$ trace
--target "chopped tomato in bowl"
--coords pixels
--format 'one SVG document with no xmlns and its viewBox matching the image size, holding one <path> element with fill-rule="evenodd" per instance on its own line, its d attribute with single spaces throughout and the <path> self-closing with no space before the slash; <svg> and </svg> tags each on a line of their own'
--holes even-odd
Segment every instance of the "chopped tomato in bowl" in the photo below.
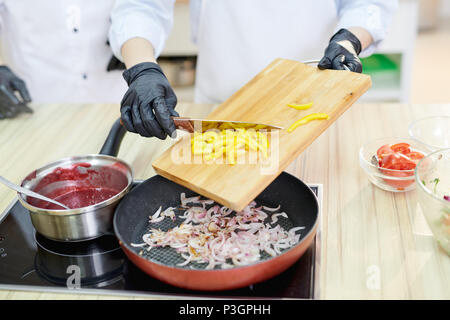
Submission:
<svg viewBox="0 0 450 320">
<path fill-rule="evenodd" d="M 411 150 L 411 146 L 407 143 L 388 144 L 381 146 L 377 151 L 377 155 L 378 165 L 382 173 L 388 176 L 405 178 L 403 177 L 412 177 L 414 174 L 414 170 L 419 160 L 425 156 L 422 152 Z M 386 183 L 399 190 L 406 188 L 415 182 L 413 178 L 406 180 L 384 179 Z"/>
<path fill-rule="evenodd" d="M 415 188 L 414 170 L 418 163 L 426 154 L 427 149 L 422 145 L 416 141 L 408 138 L 385 138 L 375 140 L 365 144 L 360 150 L 360 165 L 368 175 L 370 181 L 379 187 L 385 190 L 397 192 L 409 191 Z"/>
</svg>

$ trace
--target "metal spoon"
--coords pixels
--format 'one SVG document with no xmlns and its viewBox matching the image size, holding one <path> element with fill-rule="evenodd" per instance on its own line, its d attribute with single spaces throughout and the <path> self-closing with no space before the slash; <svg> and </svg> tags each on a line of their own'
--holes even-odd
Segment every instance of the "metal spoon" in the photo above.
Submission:
<svg viewBox="0 0 450 320">
<path fill-rule="evenodd" d="M 7 186 L 8 187 L 20 193 L 27 195 L 27 196 L 35 198 L 55 204 L 65 209 L 70 209 L 70 208 L 52 199 L 46 197 L 30 190 L 16 185 L 8 180 L 1 176 L 0 177 L 0 182 Z"/>
</svg>

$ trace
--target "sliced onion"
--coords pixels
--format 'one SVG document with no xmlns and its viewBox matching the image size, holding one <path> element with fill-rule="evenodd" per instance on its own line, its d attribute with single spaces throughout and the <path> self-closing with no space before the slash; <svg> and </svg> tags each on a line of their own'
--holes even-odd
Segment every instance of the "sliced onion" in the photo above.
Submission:
<svg viewBox="0 0 450 320">
<path fill-rule="evenodd" d="M 285 218 L 288 218 L 287 214 L 284 212 L 280 212 L 282 213 L 276 213 L 271 216 L 271 224 L 273 224 L 277 222 L 278 220 L 278 216 L 281 216 Z"/>
<path fill-rule="evenodd" d="M 271 208 L 269 207 L 263 206 L 263 209 L 270 212 L 274 212 L 280 209 L 281 207 L 281 205 L 279 205 L 279 206 L 275 208 Z"/>
<path fill-rule="evenodd" d="M 150 217 L 150 222 L 154 222 L 152 221 L 158 218 L 161 212 L 162 208 L 162 206 L 160 206 L 158 210 L 151 216 Z"/>
<path fill-rule="evenodd" d="M 190 202 L 197 203 L 198 203 L 200 198 L 200 196 L 196 196 L 188 198 L 185 197 L 185 193 L 181 193 L 180 200 L 181 198 L 181 206 L 185 207 L 187 203 L 192 203 Z"/>
<path fill-rule="evenodd" d="M 185 211 L 177 215 L 174 207 L 170 207 L 161 212 L 161 207 L 150 218 L 151 223 L 159 222 L 167 218 L 174 220 L 177 218 L 184 219 L 183 223 L 165 232 L 158 229 L 152 229 L 142 237 L 143 243 L 131 245 L 138 247 L 148 246 L 147 250 L 157 247 L 170 247 L 176 250 L 185 261 L 176 266 L 186 266 L 193 262 L 203 264 L 205 269 L 213 269 L 217 267 L 224 269 L 235 266 L 248 265 L 260 260 L 262 251 L 272 256 L 277 256 L 287 249 L 295 245 L 300 239 L 300 234 L 295 233 L 305 227 L 296 227 L 286 231 L 279 225 L 273 226 L 280 216 L 288 218 L 285 212 L 276 213 L 281 207 L 273 208 L 262 206 L 257 207 L 254 201 L 241 211 L 236 213 L 232 216 L 233 211 L 227 207 L 215 205 L 212 200 L 200 200 L 199 196 L 187 198 L 183 192 L 180 197 L 181 207 Z M 186 207 L 189 202 L 197 206 Z M 270 216 L 271 223 L 265 223 Z M 206 205 L 212 205 L 209 209 Z"/>
</svg>

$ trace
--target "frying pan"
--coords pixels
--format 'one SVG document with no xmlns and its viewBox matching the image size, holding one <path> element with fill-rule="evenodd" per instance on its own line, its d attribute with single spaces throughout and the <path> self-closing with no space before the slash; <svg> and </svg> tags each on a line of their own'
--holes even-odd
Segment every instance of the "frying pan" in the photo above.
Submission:
<svg viewBox="0 0 450 320">
<path fill-rule="evenodd" d="M 184 261 L 173 248 L 153 248 L 148 254 L 140 255 L 141 248 L 133 247 L 130 243 L 142 243 L 142 237 L 152 226 L 166 230 L 180 224 L 184 220 L 178 219 L 174 222 L 167 218 L 157 225 L 149 224 L 149 218 L 161 205 L 163 209 L 170 207 L 178 207 L 180 203 L 180 194 L 184 192 L 189 197 L 198 195 L 192 191 L 160 176 L 155 176 L 143 182 L 128 193 L 117 206 L 113 221 L 114 231 L 122 248 L 129 259 L 142 270 L 151 276 L 171 285 L 188 289 L 210 291 L 235 289 L 266 280 L 275 276 L 287 269 L 298 260 L 312 243 L 318 226 L 318 204 L 316 196 L 301 180 L 283 171 L 255 200 L 258 206 L 262 205 L 270 207 L 281 205 L 281 210 L 287 213 L 288 219 L 279 219 L 279 224 L 286 230 L 299 226 L 305 227 L 301 232 L 300 240 L 295 246 L 274 257 L 261 255 L 261 260 L 251 265 L 222 269 L 205 270 L 200 264 L 189 264 L 185 266 L 177 266 L 177 264 Z"/>
</svg>

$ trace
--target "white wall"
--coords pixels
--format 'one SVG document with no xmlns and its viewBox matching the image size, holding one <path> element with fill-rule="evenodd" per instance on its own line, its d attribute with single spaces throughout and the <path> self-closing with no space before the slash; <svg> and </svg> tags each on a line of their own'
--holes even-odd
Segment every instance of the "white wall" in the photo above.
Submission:
<svg viewBox="0 0 450 320">
<path fill-rule="evenodd" d="M 446 23 L 446 22 L 450 21 L 450 0 L 419 0 L 419 31 L 428 31 L 433 29 L 439 26 L 442 22 Z"/>
<path fill-rule="evenodd" d="M 443 18 L 450 19 L 450 0 L 440 0 L 440 14 L 441 18 Z"/>
</svg>

